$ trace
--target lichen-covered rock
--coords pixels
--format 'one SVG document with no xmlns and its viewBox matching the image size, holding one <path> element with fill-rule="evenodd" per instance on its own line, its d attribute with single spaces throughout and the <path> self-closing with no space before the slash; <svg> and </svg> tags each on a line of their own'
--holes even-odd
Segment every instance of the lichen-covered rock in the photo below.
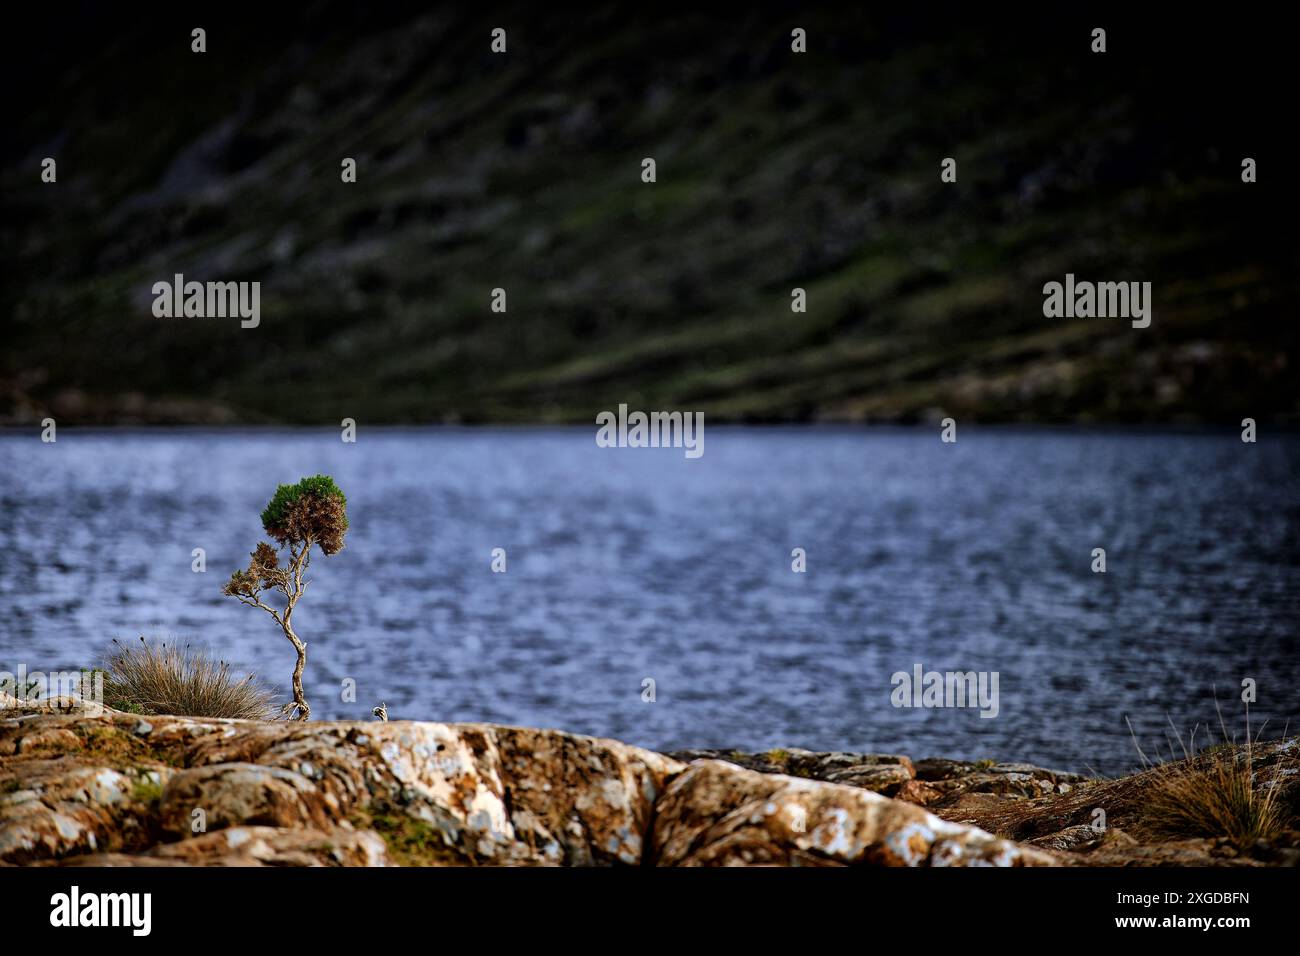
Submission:
<svg viewBox="0 0 1300 956">
<path fill-rule="evenodd" d="M 902 755 L 843 752 L 817 752 L 794 748 L 752 753 L 735 750 L 688 750 L 672 752 L 668 755 L 684 762 L 703 759 L 720 760 L 763 773 L 775 773 L 854 786 L 891 796 L 897 795 L 916 775 L 910 758 Z"/>
<path fill-rule="evenodd" d="M 64 751 L 78 749 L 81 745 L 80 739 L 68 729 L 56 727 L 34 731 L 17 737 L 13 742 L 13 751 L 19 753 L 38 753 L 42 751 Z"/>
<path fill-rule="evenodd" d="M 654 834 L 654 863 L 674 866 L 767 865 L 1004 866 L 1054 864 L 1053 858 L 975 829 L 946 822 L 915 806 L 859 788 L 747 770 L 725 761 L 697 761 L 671 783 L 658 805 Z"/>
<path fill-rule="evenodd" d="M 75 856 L 58 861 L 58 865 L 102 867 L 127 866 L 392 866 L 384 841 L 374 832 L 336 828 L 328 830 L 290 829 L 261 826 L 237 826 L 201 835 L 175 843 L 163 844 L 138 855 L 110 853 Z"/>
<path fill-rule="evenodd" d="M 555 731 L 476 724 L 254 722 L 135 716 L 107 711 L 96 717 L 52 712 L 0 721 L 0 742 L 17 743 L 0 762 L 0 862 L 24 863 L 84 854 L 144 852 L 160 841 L 188 842 L 227 828 L 257 826 L 327 832 L 343 823 L 372 831 L 397 844 L 405 862 L 447 864 L 590 865 L 639 863 L 656 801 L 668 777 L 683 769 L 678 761 L 617 742 Z M 150 858 L 173 858 L 160 850 Z M 41 746 L 20 746 L 32 738 Z"/>
<path fill-rule="evenodd" d="M 922 806 L 928 806 L 937 802 L 943 797 L 943 793 L 933 785 L 926 781 L 914 779 L 903 784 L 893 795 L 896 799 Z"/>
<path fill-rule="evenodd" d="M 776 773 L 854 786 L 924 806 L 956 801 L 967 793 L 990 793 L 1032 798 L 1054 793 L 1065 793 L 1090 781 L 1083 775 L 1020 763 L 971 762 L 936 758 L 913 762 L 905 755 L 842 752 L 817 752 L 790 748 L 758 752 L 719 749 L 673 751 L 669 755 L 679 760 L 717 759 L 764 773 Z"/>
<path fill-rule="evenodd" d="M 1100 782 L 1026 765 L 909 760 L 902 756 L 780 750 L 759 754 L 690 750 L 671 757 L 616 742 L 557 731 L 489 725 L 398 722 L 269 722 L 148 716 L 85 708 L 63 698 L 29 707 L 0 699 L 0 864 L 141 865 L 747 865 L 1034 865 L 1054 862 L 1091 865 L 1287 865 L 1300 859 L 1300 834 L 1291 831 L 1243 849 L 1220 839 L 1174 840 L 1154 836 L 1143 815 L 1153 773 Z M 1278 805 L 1293 814 L 1300 782 L 1300 748 L 1293 739 L 1253 748 L 1256 778 L 1277 791 Z"/>
<path fill-rule="evenodd" d="M 281 827 L 302 827 L 329 828 L 331 817 L 314 782 L 301 774 L 278 767 L 236 762 L 182 770 L 171 776 L 161 796 L 159 811 L 159 825 L 166 834 L 185 838 L 194 832 L 197 811 L 204 830 L 247 824 Z"/>
<path fill-rule="evenodd" d="M 987 793 L 1032 798 L 1057 793 L 1068 793 L 1072 788 L 1089 783 L 1087 776 L 1064 771 L 1044 769 L 1027 763 L 976 763 L 938 758 L 916 761 L 915 772 L 918 779 L 927 783 L 933 792 L 938 794 L 938 800 L 954 800 L 966 793 Z"/>
<path fill-rule="evenodd" d="M 167 768 L 145 766 L 116 769 L 110 766 L 76 763 L 67 759 L 28 759 L 13 769 L 21 772 L 0 774 L 0 862 L 21 863 L 65 855 L 147 843 L 151 840 L 149 824 L 150 803 L 171 771 Z"/>
<path fill-rule="evenodd" d="M 1029 845 L 1049 850 L 1060 851 L 1076 851 L 1093 848 L 1101 843 L 1108 831 L 1089 825 L 1079 825 L 1065 828 L 1054 833 L 1027 841 Z"/>
</svg>

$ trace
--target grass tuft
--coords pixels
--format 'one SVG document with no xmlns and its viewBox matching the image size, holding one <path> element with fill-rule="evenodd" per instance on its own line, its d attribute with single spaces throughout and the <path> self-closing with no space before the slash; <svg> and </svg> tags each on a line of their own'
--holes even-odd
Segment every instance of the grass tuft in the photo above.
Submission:
<svg viewBox="0 0 1300 956">
<path fill-rule="evenodd" d="M 1270 841 L 1284 830 L 1285 821 L 1277 800 L 1280 787 L 1260 784 L 1252 769 L 1246 748 L 1219 748 L 1202 763 L 1197 761 L 1163 765 L 1157 769 L 1157 779 L 1146 796 L 1145 819 L 1155 833 L 1169 837 L 1226 837 L 1239 848 L 1249 847 L 1261 840 Z"/>
<path fill-rule="evenodd" d="M 1291 812 L 1278 801 L 1282 788 L 1276 774 L 1257 772 L 1255 765 L 1255 749 L 1264 727 L 1252 739 L 1248 704 L 1245 709 L 1245 743 L 1238 745 L 1235 734 L 1230 738 L 1215 694 L 1215 703 L 1222 735 L 1218 742 L 1209 741 L 1198 750 L 1194 741 L 1200 724 L 1193 728 L 1186 742 L 1169 719 L 1172 738 L 1166 730 L 1170 761 L 1164 762 L 1158 755 L 1154 761 L 1147 757 L 1129 724 L 1136 748 L 1144 766 L 1154 774 L 1154 781 L 1145 796 L 1144 822 L 1157 835 L 1172 838 L 1204 837 L 1229 839 L 1239 850 L 1276 838 L 1291 825 Z M 1183 755 L 1180 761 L 1174 746 L 1175 740 Z"/>
<path fill-rule="evenodd" d="M 134 713 L 267 720 L 273 713 L 274 695 L 250 674 L 242 678 L 233 675 L 227 662 L 212 660 L 204 651 L 162 643 L 153 646 L 142 637 L 139 644 L 118 645 L 106 662 L 104 684 L 104 703 L 113 708 Z"/>
</svg>

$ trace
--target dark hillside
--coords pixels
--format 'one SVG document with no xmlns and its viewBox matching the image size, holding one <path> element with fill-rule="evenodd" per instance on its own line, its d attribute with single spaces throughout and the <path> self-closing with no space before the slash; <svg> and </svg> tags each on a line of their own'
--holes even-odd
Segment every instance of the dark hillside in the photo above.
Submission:
<svg viewBox="0 0 1300 956">
<path fill-rule="evenodd" d="M 6 127 L 2 165 L 0 421 L 338 422 L 586 422 L 617 403 L 698 410 L 717 420 L 915 420 L 943 413 L 986 421 L 1297 421 L 1296 209 L 1278 129 L 1294 124 L 1294 60 L 1260 12 L 1236 28 L 1217 15 L 1179 25 L 1135 23 L 1132 14 L 993 13 L 972 6 L 889 12 L 750 6 L 729 13 L 609 4 L 570 14 L 548 4 L 441 9 L 322 3 L 293 16 L 267 5 L 232 14 L 51 10 L 5 37 Z M 260 280 L 262 326 L 245 331 L 237 321 L 153 318 L 151 285 L 178 272 L 193 280 Z M 1041 286 L 1070 271 L 1082 279 L 1153 283 L 1154 322 L 1141 332 L 1122 319 L 1044 319 Z M 1089 53 L 1091 27 L 1108 27 L 1108 53 Z M 508 54 L 489 53 L 491 27 L 508 29 Z M 40 183 L 42 157 L 58 158 L 58 184 Z M 191 27 L 208 29 L 208 53 L 189 52 Z M 1241 157 L 1258 159 L 1259 183 L 1241 183 Z M 808 54 L 790 53 L 792 27 L 808 30 Z M 340 183 L 341 158 L 357 159 L 358 183 Z M 957 158 L 958 183 L 940 183 L 939 163 Z M 508 313 L 489 311 L 492 288 L 508 290 Z M 808 313 L 791 314 L 793 286 L 807 289 Z M 657 159 L 658 182 L 640 182 L 641 158 Z"/>
</svg>

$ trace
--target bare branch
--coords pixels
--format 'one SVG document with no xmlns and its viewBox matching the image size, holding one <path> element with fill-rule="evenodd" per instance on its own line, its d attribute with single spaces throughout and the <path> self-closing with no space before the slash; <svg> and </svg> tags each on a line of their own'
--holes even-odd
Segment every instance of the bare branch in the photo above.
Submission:
<svg viewBox="0 0 1300 956">
<path fill-rule="evenodd" d="M 275 609 L 265 604 L 258 598 L 254 597 L 250 598 L 243 595 L 236 594 L 237 599 L 242 603 L 249 606 L 259 608 L 270 614 L 277 623 L 283 626 L 279 612 Z"/>
</svg>

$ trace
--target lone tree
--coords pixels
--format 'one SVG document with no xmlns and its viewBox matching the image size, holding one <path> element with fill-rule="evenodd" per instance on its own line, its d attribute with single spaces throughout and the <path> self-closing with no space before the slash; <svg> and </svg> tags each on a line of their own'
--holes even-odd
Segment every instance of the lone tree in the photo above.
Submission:
<svg viewBox="0 0 1300 956">
<path fill-rule="evenodd" d="M 311 714 L 302 689 L 302 676 L 306 662 L 306 645 L 295 632 L 292 625 L 293 611 L 310 582 L 303 578 L 310 561 L 312 545 L 317 545 L 326 556 L 333 555 L 342 549 L 348 525 L 345 497 L 330 476 L 319 475 L 303 479 L 294 485 L 280 485 L 261 515 L 264 530 L 278 544 L 278 548 L 266 542 L 259 543 L 252 553 L 247 570 L 236 570 L 223 588 L 223 593 L 270 614 L 298 653 L 292 680 L 293 701 L 283 708 L 282 716 L 307 720 Z M 277 590 L 284 596 L 285 604 L 281 610 L 262 601 L 263 592 Z M 281 552 L 287 548 L 288 556 L 285 565 L 280 564 Z"/>
</svg>

